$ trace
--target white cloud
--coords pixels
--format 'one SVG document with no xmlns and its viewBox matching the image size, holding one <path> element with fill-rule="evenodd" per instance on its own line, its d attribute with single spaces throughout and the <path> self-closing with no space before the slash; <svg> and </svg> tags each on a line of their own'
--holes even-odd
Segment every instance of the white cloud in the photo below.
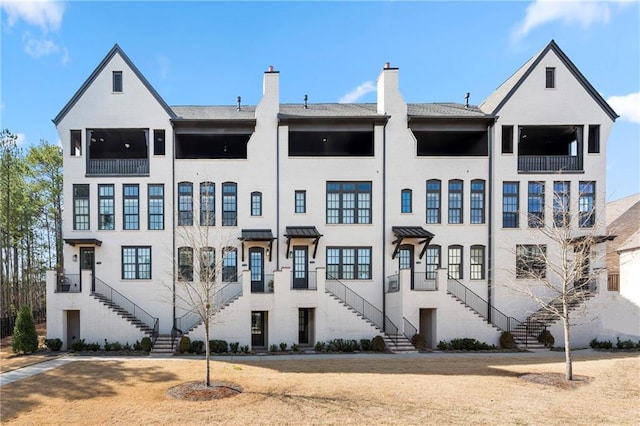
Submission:
<svg viewBox="0 0 640 426">
<path fill-rule="evenodd" d="M 16 135 L 15 133 L 16 139 L 16 145 L 19 146 L 23 144 L 26 140 L 26 135 L 23 133 L 17 133 Z"/>
<path fill-rule="evenodd" d="M 14 26 L 18 21 L 23 21 L 28 24 L 38 26 L 45 32 L 58 30 L 62 22 L 65 7 L 64 3 L 48 0 L 41 0 L 39 1 L 2 1 L 0 5 L 7 15 L 7 25 L 10 27 Z"/>
<path fill-rule="evenodd" d="M 630 3 L 626 0 L 602 1 L 568 0 L 561 1 L 555 0 L 536 0 L 527 7 L 526 15 L 523 21 L 518 23 L 516 27 L 512 33 L 512 37 L 517 40 L 525 36 L 533 29 L 553 21 L 560 21 L 566 25 L 580 25 L 583 29 L 595 23 L 608 23 L 610 19 L 612 3 Z"/>
<path fill-rule="evenodd" d="M 25 52 L 31 56 L 37 59 L 46 56 L 59 53 L 60 49 L 56 43 L 50 39 L 46 39 L 40 40 L 32 37 L 29 33 L 25 33 L 24 40 L 24 46 Z"/>
<path fill-rule="evenodd" d="M 606 100 L 621 118 L 635 123 L 640 124 L 640 92 L 636 92 L 621 96 L 611 96 Z"/>
<path fill-rule="evenodd" d="M 156 61 L 157 69 L 162 79 L 166 79 L 168 77 L 171 63 L 169 58 L 166 56 L 162 54 L 157 54 L 155 59 Z"/>
<path fill-rule="evenodd" d="M 341 97 L 338 102 L 341 103 L 352 103 L 357 101 L 367 94 L 376 91 L 376 88 L 372 81 L 366 81 L 351 91 Z"/>
</svg>

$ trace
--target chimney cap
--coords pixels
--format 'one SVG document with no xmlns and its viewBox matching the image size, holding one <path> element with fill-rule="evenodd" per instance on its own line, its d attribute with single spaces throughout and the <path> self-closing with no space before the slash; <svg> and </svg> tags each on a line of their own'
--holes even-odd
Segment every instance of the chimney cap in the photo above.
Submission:
<svg viewBox="0 0 640 426">
<path fill-rule="evenodd" d="M 389 69 L 391 68 L 390 63 L 391 62 L 385 62 L 384 67 L 384 69 Z"/>
</svg>

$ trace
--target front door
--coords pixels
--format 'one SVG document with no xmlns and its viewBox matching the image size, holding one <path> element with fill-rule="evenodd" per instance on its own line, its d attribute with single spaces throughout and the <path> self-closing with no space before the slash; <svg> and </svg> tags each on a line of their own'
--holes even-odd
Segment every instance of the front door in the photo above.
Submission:
<svg viewBox="0 0 640 426">
<path fill-rule="evenodd" d="M 264 293 L 264 249 L 260 247 L 253 247 L 249 249 L 249 264 L 251 280 L 251 292 Z"/>
<path fill-rule="evenodd" d="M 300 308 L 298 318 L 299 325 L 298 329 L 299 333 L 298 342 L 301 345 L 307 345 L 311 344 L 311 328 L 313 313 L 313 309 L 307 308 Z"/>
<path fill-rule="evenodd" d="M 414 277 L 413 270 L 414 266 L 413 255 L 413 245 L 402 245 L 398 253 L 399 270 L 409 270 L 411 278 L 411 287 L 413 290 L 414 284 Z"/>
<path fill-rule="evenodd" d="M 293 246 L 293 288 L 297 288 L 304 289 L 308 288 L 308 246 Z"/>
<path fill-rule="evenodd" d="M 92 272 L 91 291 L 95 291 L 95 253 L 93 247 L 80 247 L 80 282 L 82 287 L 82 270 L 91 270 Z"/>
<path fill-rule="evenodd" d="M 262 311 L 251 311 L 251 339 L 252 348 L 259 347 L 266 347 L 266 312 Z"/>
</svg>

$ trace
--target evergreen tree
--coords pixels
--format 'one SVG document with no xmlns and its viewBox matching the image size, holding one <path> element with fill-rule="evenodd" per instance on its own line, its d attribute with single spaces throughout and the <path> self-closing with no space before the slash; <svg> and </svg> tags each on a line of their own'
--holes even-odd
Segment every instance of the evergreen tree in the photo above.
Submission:
<svg viewBox="0 0 640 426">
<path fill-rule="evenodd" d="M 38 347 L 38 338 L 34 321 L 32 317 L 30 308 L 25 305 L 20 310 L 17 317 L 13 332 L 12 345 L 13 352 L 20 352 L 27 353 L 36 351 Z"/>
</svg>

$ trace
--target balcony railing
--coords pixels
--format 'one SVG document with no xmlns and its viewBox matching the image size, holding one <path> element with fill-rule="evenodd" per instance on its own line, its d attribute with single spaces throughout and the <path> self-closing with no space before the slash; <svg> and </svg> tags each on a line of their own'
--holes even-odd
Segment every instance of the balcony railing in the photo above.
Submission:
<svg viewBox="0 0 640 426">
<path fill-rule="evenodd" d="M 290 276 L 291 290 L 317 290 L 316 271 L 308 271 L 305 278 L 300 275 L 296 278 L 296 272 L 292 271 Z"/>
<path fill-rule="evenodd" d="M 553 172 L 576 171 L 582 171 L 582 165 L 579 157 L 575 156 L 559 156 L 537 155 L 522 155 L 518 157 L 518 171 L 523 172 Z"/>
<path fill-rule="evenodd" d="M 97 175 L 101 176 L 120 175 L 149 175 L 149 161 L 145 158 L 141 159 L 90 159 L 87 168 L 87 175 Z"/>
<path fill-rule="evenodd" d="M 55 291 L 57 293 L 77 293 L 81 292 L 80 274 L 59 274 L 57 278 L 57 285 Z"/>
<path fill-rule="evenodd" d="M 413 281 L 412 286 L 412 290 L 417 291 L 437 291 L 438 289 L 437 280 L 433 279 L 426 279 L 426 272 L 415 272 Z"/>
</svg>

